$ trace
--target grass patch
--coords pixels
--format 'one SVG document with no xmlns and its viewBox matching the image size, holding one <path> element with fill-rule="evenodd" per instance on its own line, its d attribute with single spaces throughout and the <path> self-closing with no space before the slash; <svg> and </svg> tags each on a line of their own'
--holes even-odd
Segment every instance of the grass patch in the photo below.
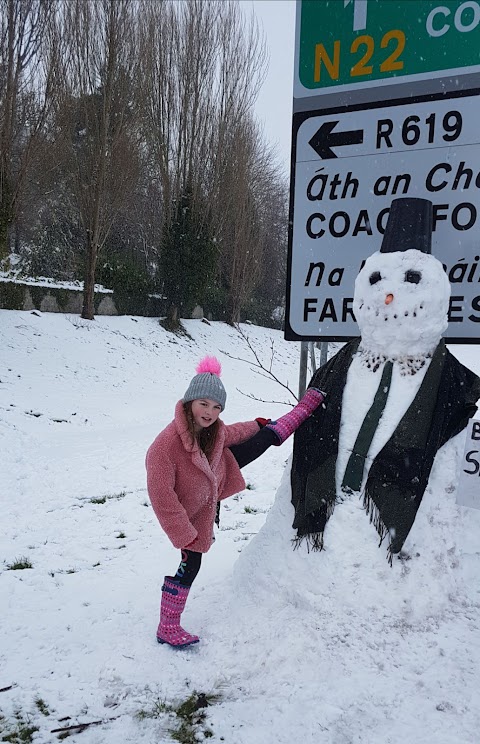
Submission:
<svg viewBox="0 0 480 744">
<path fill-rule="evenodd" d="M 254 514 L 258 513 L 259 510 L 257 508 L 248 506 L 245 506 L 244 509 L 244 513 L 250 514 Z"/>
<path fill-rule="evenodd" d="M 1 742 L 7 742 L 11 744 L 29 744 L 34 741 L 33 736 L 39 729 L 35 726 L 24 715 L 20 710 L 14 712 L 14 720 L 8 721 L 4 716 L 0 714 L 0 728 Z"/>
<path fill-rule="evenodd" d="M 244 521 L 238 521 L 231 525 L 223 525 L 220 527 L 220 531 L 235 531 L 240 529 L 244 527 L 248 523 Z"/>
<path fill-rule="evenodd" d="M 45 716 L 49 716 L 50 712 L 47 705 L 43 699 L 42 698 L 38 698 L 34 700 L 35 705 L 41 714 Z"/>
<path fill-rule="evenodd" d="M 124 539 L 126 538 L 126 534 L 123 532 L 118 532 L 120 533 L 116 535 L 117 540 L 118 539 Z"/>
<path fill-rule="evenodd" d="M 32 569 L 33 565 L 30 560 L 26 557 L 16 558 L 13 563 L 6 565 L 7 570 L 15 570 Z"/>
<path fill-rule="evenodd" d="M 151 709 L 138 711 L 136 714 L 136 718 L 140 720 L 150 719 L 154 719 L 173 712 L 173 706 L 167 704 L 165 700 L 158 699 L 153 705 Z"/>
<path fill-rule="evenodd" d="M 213 732 L 204 726 L 206 716 L 205 709 L 215 702 L 219 700 L 219 696 L 215 695 L 208 695 L 194 691 L 182 704 L 175 709 L 176 716 L 179 720 L 179 727 L 169 732 L 173 740 L 183 744 L 197 744 L 199 741 L 197 734 L 198 729 L 202 726 L 202 739 L 213 737 Z"/>
<path fill-rule="evenodd" d="M 176 706 L 159 699 L 155 702 L 150 710 L 140 710 L 135 717 L 141 720 L 166 716 L 176 718 L 176 727 L 168 730 L 171 739 L 182 744 L 197 744 L 202 740 L 213 737 L 213 732 L 205 726 L 206 708 L 219 700 L 220 696 L 212 694 L 199 693 L 194 691 L 185 701 Z"/>
<path fill-rule="evenodd" d="M 116 499 L 120 499 L 125 497 L 127 493 L 126 491 L 122 491 L 117 494 L 107 494 L 103 496 L 97 497 L 93 497 L 89 499 L 89 503 L 96 504 L 104 504 L 108 500 Z"/>
<path fill-rule="evenodd" d="M 252 483 L 247 483 L 245 488 L 247 489 L 245 490 L 255 490 L 255 488 Z"/>
</svg>

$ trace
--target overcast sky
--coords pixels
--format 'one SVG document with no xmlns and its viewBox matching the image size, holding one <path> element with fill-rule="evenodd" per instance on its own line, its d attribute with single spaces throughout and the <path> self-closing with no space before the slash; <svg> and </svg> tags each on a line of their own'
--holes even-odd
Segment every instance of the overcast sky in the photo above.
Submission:
<svg viewBox="0 0 480 744">
<path fill-rule="evenodd" d="M 269 142 L 278 144 L 278 153 L 287 173 L 289 173 L 290 161 L 292 105 L 295 26 L 295 0 L 241 0 L 249 11 L 252 9 L 263 27 L 266 37 L 270 60 L 268 75 L 260 93 L 256 108 L 259 119 L 263 122 L 266 137 Z"/>
</svg>

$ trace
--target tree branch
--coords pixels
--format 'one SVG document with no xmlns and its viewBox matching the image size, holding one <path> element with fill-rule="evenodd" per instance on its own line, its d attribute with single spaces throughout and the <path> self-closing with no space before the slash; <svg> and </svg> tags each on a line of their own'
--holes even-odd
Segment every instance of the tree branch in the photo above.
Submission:
<svg viewBox="0 0 480 744">
<path fill-rule="evenodd" d="M 293 398 L 298 402 L 298 398 L 288 384 L 281 381 L 273 371 L 273 365 L 275 358 L 274 340 L 271 340 L 271 351 L 270 364 L 269 369 L 264 365 L 257 352 L 253 346 L 249 338 L 240 327 L 237 323 L 233 326 L 241 337 L 254 357 L 255 362 L 235 356 L 221 349 L 221 351 L 224 355 L 232 359 L 249 364 L 253 364 L 253 371 L 262 376 L 272 380 L 288 391 Z M 250 394 L 245 393 L 237 388 L 241 394 L 252 399 L 262 402 L 277 403 L 281 401 L 265 401 Z M 291 405 L 293 404 L 282 402 L 286 405 Z"/>
<path fill-rule="evenodd" d="M 248 393 L 245 393 L 238 388 L 236 388 L 241 394 L 245 396 L 258 402 L 270 404 L 293 405 L 287 401 L 267 400 L 260 398 Z"/>
<path fill-rule="evenodd" d="M 117 717 L 112 718 L 105 719 L 94 721 L 88 722 L 80 724 L 72 725 L 66 727 L 58 728 L 51 730 L 50 733 L 57 733 L 75 731 L 79 734 L 89 727 L 94 726 L 100 725 L 117 719 Z"/>
</svg>

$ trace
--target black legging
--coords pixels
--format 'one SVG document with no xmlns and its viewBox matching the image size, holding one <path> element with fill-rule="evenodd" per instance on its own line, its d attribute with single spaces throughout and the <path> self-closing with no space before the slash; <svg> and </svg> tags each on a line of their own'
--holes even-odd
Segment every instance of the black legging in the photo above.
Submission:
<svg viewBox="0 0 480 744">
<path fill-rule="evenodd" d="M 202 558 L 202 553 L 189 550 L 185 548 L 181 550 L 181 560 L 179 566 L 173 579 L 184 586 L 191 586 L 191 585 L 199 572 Z"/>
<path fill-rule="evenodd" d="M 229 448 L 237 461 L 239 468 L 242 468 L 259 457 L 271 446 L 279 443 L 279 439 L 273 430 L 266 427 L 264 427 L 249 439 L 242 443 L 237 445 L 233 445 Z"/>
<path fill-rule="evenodd" d="M 251 438 L 240 444 L 231 446 L 230 449 L 236 460 L 240 469 L 259 457 L 273 444 L 278 443 L 278 439 L 275 433 L 270 429 L 266 428 L 262 428 Z M 174 578 L 179 583 L 184 586 L 191 586 L 197 575 L 200 569 L 202 557 L 202 553 L 189 550 L 184 548 L 181 552 L 181 560 Z M 217 525 L 219 522 L 219 502 L 217 506 Z"/>
</svg>

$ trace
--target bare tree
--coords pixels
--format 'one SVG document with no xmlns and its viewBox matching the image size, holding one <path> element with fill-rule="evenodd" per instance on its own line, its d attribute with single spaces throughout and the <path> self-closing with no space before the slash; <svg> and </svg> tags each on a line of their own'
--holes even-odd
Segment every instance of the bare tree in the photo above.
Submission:
<svg viewBox="0 0 480 744">
<path fill-rule="evenodd" d="M 220 267 L 221 275 L 220 280 L 227 294 L 227 321 L 232 324 L 239 323 L 241 312 L 264 273 L 264 257 L 269 240 L 271 227 L 271 211 L 267 208 L 273 200 L 278 177 L 273 152 L 264 142 L 260 128 L 252 117 L 247 117 L 232 128 L 228 162 L 218 186 L 218 194 L 215 200 L 215 213 L 221 253 Z"/>
<path fill-rule="evenodd" d="M 197 213 L 195 224 L 209 223 L 210 231 L 218 229 L 217 242 L 232 237 L 222 226 L 233 219 L 232 208 L 242 191 L 241 206 L 237 209 L 235 243 L 246 245 L 250 242 L 250 225 L 248 213 L 248 168 L 243 157 L 238 157 L 242 142 L 234 143 L 251 126 L 251 111 L 263 78 L 266 61 L 265 43 L 254 18 L 247 22 L 237 1 L 195 0 L 178 3 L 165 0 L 154 3 L 144 0 L 140 14 L 142 31 L 140 57 L 144 65 L 141 86 L 145 116 L 145 137 L 152 155 L 152 165 L 161 186 L 165 231 L 169 230 L 174 208 L 188 193 L 192 211 Z M 240 287 L 245 266 L 235 262 L 232 271 L 236 278 L 231 286 Z M 229 189 L 229 197 L 220 200 L 219 195 Z M 171 302 L 172 317 L 179 309 Z M 250 282 L 244 282 L 245 292 L 249 292 Z"/>
<path fill-rule="evenodd" d="M 267 59 L 265 40 L 253 16 L 248 21 L 235 1 L 222 4 L 219 56 L 219 95 L 216 110 L 217 122 L 212 140 L 211 175 L 211 202 L 214 206 L 213 215 L 220 248 L 219 281 L 227 295 L 226 320 L 231 323 L 238 323 L 242 306 L 250 295 L 260 275 L 264 238 L 260 225 L 257 200 L 259 179 L 265 187 L 266 179 L 261 175 L 270 170 L 271 152 L 265 147 L 260 129 L 253 116 L 253 107 L 266 73 Z M 268 190 L 262 193 L 262 198 L 266 197 Z"/>
<path fill-rule="evenodd" d="M 236 0 L 228 0 L 220 5 L 220 24 L 221 32 L 218 38 L 218 94 L 213 114 L 216 118 L 211 144 L 212 154 L 210 160 L 213 170 L 210 178 L 213 192 L 217 194 L 226 171 L 231 167 L 230 158 L 233 131 L 252 115 L 254 105 L 267 72 L 268 60 L 265 39 L 253 15 L 247 20 Z"/>
<path fill-rule="evenodd" d="M 143 64 L 140 86 L 144 111 L 144 136 L 152 156 L 152 166 L 159 179 L 167 221 L 171 206 L 190 188 L 194 201 L 203 181 L 201 173 L 205 170 L 206 158 L 210 151 L 211 121 L 208 114 L 216 88 L 216 53 L 220 4 L 212 0 L 194 0 L 178 3 L 162 0 L 153 3 L 148 0 L 143 0 L 139 12 L 139 20 L 141 27 L 139 56 Z"/>
<path fill-rule="evenodd" d="M 0 258 L 7 256 L 11 247 L 11 232 L 18 216 L 20 199 L 24 188 L 29 164 L 33 156 L 48 115 L 52 107 L 57 78 L 59 54 L 61 54 L 61 40 L 54 38 L 55 26 L 53 22 L 55 7 L 53 0 L 0 0 Z"/>
<path fill-rule="evenodd" d="M 284 389 L 298 402 L 298 398 L 291 388 L 288 380 L 285 382 L 280 379 L 274 370 L 275 359 L 276 357 L 275 343 L 273 339 L 270 339 L 269 354 L 270 355 L 268 361 L 263 360 L 267 352 L 267 347 L 262 347 L 261 351 L 256 348 L 250 339 L 248 335 L 244 332 L 239 324 L 234 324 L 235 329 L 241 338 L 253 358 L 247 359 L 241 357 L 235 356 L 224 350 L 221 350 L 223 354 L 232 359 L 249 364 L 255 373 L 274 382 Z M 245 393 L 238 388 L 236 389 L 244 395 L 260 402 L 279 403 L 287 405 L 296 405 L 286 401 L 270 400 L 269 401 L 261 399 L 256 396 Z"/>
<path fill-rule="evenodd" d="M 256 199 L 257 206 L 258 234 L 262 236 L 263 248 L 256 286 L 250 298 L 250 302 L 243 307 L 250 320 L 258 324 L 282 328 L 284 318 L 288 231 L 288 220 L 289 192 L 287 178 L 281 171 L 275 160 L 270 159 L 268 166 L 261 174 L 257 182 Z"/>
<path fill-rule="evenodd" d="M 82 317 L 86 319 L 94 319 L 94 293 L 97 259 L 119 211 L 127 202 L 131 188 L 137 178 L 139 165 L 134 140 L 136 135 L 133 73 L 135 69 L 135 21 L 134 6 L 131 0 L 70 0 L 65 4 L 64 28 L 69 47 L 66 69 L 66 82 L 61 111 L 64 135 L 69 145 L 72 179 L 72 192 L 76 201 L 84 231 L 85 247 L 84 295 Z"/>
</svg>

